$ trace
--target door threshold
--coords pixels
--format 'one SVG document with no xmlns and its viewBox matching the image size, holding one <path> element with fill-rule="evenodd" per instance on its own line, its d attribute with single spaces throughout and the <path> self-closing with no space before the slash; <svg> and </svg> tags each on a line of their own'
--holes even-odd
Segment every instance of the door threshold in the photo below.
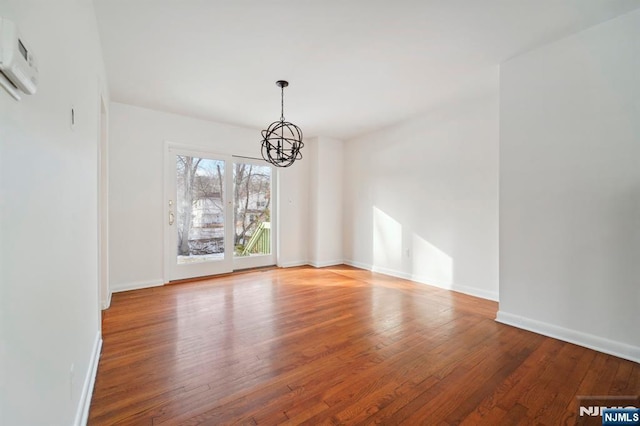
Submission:
<svg viewBox="0 0 640 426">
<path fill-rule="evenodd" d="M 185 283 L 201 281 L 224 277 L 239 275 L 246 273 L 262 271 L 267 271 L 279 268 L 277 265 L 270 265 L 266 266 L 247 268 L 234 270 L 230 273 L 226 273 L 211 275 L 196 277 L 182 279 L 169 281 L 166 285 L 180 284 Z"/>
</svg>

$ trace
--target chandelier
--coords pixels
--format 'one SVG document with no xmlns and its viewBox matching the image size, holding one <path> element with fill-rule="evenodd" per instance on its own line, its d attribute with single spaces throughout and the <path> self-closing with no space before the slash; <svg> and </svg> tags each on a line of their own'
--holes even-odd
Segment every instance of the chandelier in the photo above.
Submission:
<svg viewBox="0 0 640 426">
<path fill-rule="evenodd" d="M 295 160 L 302 159 L 301 149 L 304 145 L 302 141 L 302 132 L 300 128 L 292 123 L 285 121 L 284 114 L 284 88 L 288 86 L 288 81 L 280 80 L 275 83 L 281 89 L 281 119 L 270 124 L 266 130 L 262 130 L 262 148 L 261 150 L 263 159 L 277 167 L 287 167 L 293 164 Z"/>
</svg>

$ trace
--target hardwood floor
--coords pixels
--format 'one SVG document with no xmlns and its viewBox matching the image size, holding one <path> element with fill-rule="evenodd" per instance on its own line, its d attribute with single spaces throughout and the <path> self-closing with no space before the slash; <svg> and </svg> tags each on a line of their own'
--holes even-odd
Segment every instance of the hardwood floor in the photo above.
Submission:
<svg viewBox="0 0 640 426">
<path fill-rule="evenodd" d="M 575 424 L 578 413 L 577 395 L 638 395 L 640 391 L 640 368 L 639 364 L 494 322 L 497 303 L 344 266 L 323 269 L 303 268 L 264 270 L 189 283 L 114 294 L 111 307 L 104 315 L 103 348 L 90 411 L 89 425 L 127 425 L 312 424 L 464 424 L 468 425 L 547 424 Z"/>
</svg>

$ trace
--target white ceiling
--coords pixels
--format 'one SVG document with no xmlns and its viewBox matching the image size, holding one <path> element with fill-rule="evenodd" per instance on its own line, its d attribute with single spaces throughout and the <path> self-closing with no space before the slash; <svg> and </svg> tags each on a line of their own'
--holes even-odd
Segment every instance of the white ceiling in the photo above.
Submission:
<svg viewBox="0 0 640 426">
<path fill-rule="evenodd" d="M 496 65 L 519 53 L 576 32 L 640 7 L 639 0 L 243 0 L 94 0 L 96 8 L 112 100 L 205 119 L 261 129 L 280 117 L 280 92 L 274 81 L 288 79 L 291 85 L 285 90 L 285 117 L 300 126 L 308 137 L 320 135 L 345 139 L 386 126 L 427 110 L 495 69 Z"/>
</svg>

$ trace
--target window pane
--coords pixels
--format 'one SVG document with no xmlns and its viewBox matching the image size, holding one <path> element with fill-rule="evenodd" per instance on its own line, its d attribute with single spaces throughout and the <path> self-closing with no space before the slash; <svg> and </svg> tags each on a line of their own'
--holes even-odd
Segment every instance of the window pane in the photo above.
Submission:
<svg viewBox="0 0 640 426">
<path fill-rule="evenodd" d="M 271 253 L 271 167 L 240 163 L 234 163 L 234 192 L 235 256 L 244 256 L 265 255 Z"/>
<path fill-rule="evenodd" d="M 177 155 L 176 183 L 177 191 L 176 197 L 177 223 L 177 264 L 220 260 L 224 258 L 224 161 Z"/>
</svg>

